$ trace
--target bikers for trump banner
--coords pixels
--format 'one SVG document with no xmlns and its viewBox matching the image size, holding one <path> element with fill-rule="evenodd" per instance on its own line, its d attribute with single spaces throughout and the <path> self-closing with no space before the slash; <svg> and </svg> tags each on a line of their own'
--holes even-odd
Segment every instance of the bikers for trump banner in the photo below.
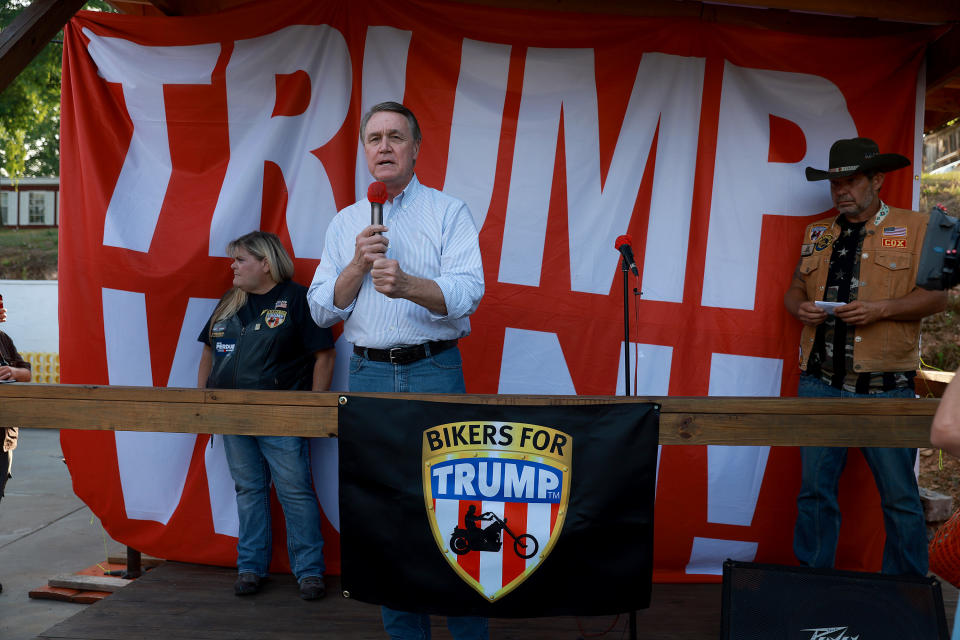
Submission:
<svg viewBox="0 0 960 640">
<path fill-rule="evenodd" d="M 571 406 L 508 406 L 414 401 L 348 396 L 339 411 L 342 587 L 353 598 L 401 610 L 443 614 L 527 617 L 554 615 L 597 615 L 639 609 L 649 605 L 653 555 L 653 508 L 657 458 L 658 408 L 650 403 L 594 404 Z"/>
<path fill-rule="evenodd" d="M 821 37 L 679 19 L 521 10 L 435 0 L 287 0 L 254 2 L 210 16 L 160 18 L 81 12 L 65 27 L 61 143 L 60 313 L 62 380 L 68 383 L 194 387 L 201 351 L 196 337 L 231 279 L 226 243 L 255 228 L 278 233 L 295 261 L 297 282 L 309 283 L 319 262 L 327 225 L 339 209 L 363 198 L 371 181 L 358 140 L 363 111 L 382 100 L 402 101 L 417 114 L 424 137 L 415 168 L 420 182 L 466 201 L 479 230 L 486 291 L 461 347 L 469 393 L 622 395 L 625 379 L 638 396 L 795 396 L 800 324 L 785 312 L 781 300 L 799 256 L 804 227 L 832 208 L 827 184 L 806 182 L 804 167 L 824 168 L 832 141 L 865 134 L 883 149 L 913 158 L 918 173 L 924 49 L 931 31 L 880 37 Z M 158 557 L 228 565 L 235 562 L 238 525 L 234 490 L 220 440 L 202 435 L 64 431 L 61 440 L 76 490 L 115 539 Z M 658 467 L 655 580 L 719 581 L 723 560 L 792 563 L 791 540 L 800 472 L 798 451 L 788 447 L 664 447 Z M 840 488 L 844 522 L 837 556 L 839 567 L 856 570 L 879 569 L 883 543 L 879 499 L 863 458 L 854 452 Z M 329 570 L 338 570 L 337 440 L 314 438 L 311 449 Z M 633 369 L 624 374 L 623 291 L 615 239 L 631 234 L 640 275 L 630 283 L 642 293 L 628 343 Z M 910 207 L 919 185 L 908 170 L 888 174 L 881 195 L 891 206 Z M 276 508 L 273 569 L 287 568 L 282 519 Z M 334 389 L 345 392 L 349 345 L 340 337 Z"/>
</svg>

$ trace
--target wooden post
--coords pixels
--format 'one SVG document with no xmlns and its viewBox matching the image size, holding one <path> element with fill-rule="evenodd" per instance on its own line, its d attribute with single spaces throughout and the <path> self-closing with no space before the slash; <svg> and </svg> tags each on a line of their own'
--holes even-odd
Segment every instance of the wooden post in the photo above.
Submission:
<svg viewBox="0 0 960 640">
<path fill-rule="evenodd" d="M 7 28 L 0 32 L 0 94 L 7 87 L 66 23 L 84 4 L 86 0 L 35 0 L 31 4 L 20 12 Z"/>
</svg>

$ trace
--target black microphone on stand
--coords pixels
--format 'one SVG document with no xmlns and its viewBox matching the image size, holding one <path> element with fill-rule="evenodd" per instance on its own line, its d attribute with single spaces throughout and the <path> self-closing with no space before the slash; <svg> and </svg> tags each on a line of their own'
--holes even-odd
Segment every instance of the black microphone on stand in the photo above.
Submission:
<svg viewBox="0 0 960 640">
<path fill-rule="evenodd" d="M 620 235 L 615 242 L 615 248 L 621 253 L 626 264 L 630 270 L 635 276 L 639 275 L 638 269 L 634 257 L 632 249 L 632 238 L 628 235 Z"/>
<path fill-rule="evenodd" d="M 385 183 L 377 181 L 370 184 L 368 189 L 367 197 L 371 204 L 371 225 L 383 225 L 383 204 L 387 199 L 388 195 Z"/>
</svg>

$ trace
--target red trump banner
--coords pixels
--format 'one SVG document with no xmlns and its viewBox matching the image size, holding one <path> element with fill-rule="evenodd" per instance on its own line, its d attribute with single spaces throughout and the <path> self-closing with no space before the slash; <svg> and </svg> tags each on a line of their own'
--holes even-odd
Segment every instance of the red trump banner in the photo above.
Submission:
<svg viewBox="0 0 960 640">
<path fill-rule="evenodd" d="M 256 228 L 278 233 L 295 259 L 297 281 L 309 283 L 320 258 L 325 230 L 337 210 L 363 197 L 371 180 L 359 146 L 359 118 L 369 106 L 385 100 L 402 101 L 418 115 L 425 139 L 415 168 L 420 181 L 466 201 L 480 233 L 487 292 L 462 343 L 468 392 L 611 395 L 624 393 L 623 309 L 617 237 L 632 235 L 638 271 L 628 384 L 640 395 L 794 396 L 800 326 L 781 306 L 807 223 L 831 209 L 828 187 L 804 180 L 804 167 L 825 168 L 831 142 L 860 135 L 876 138 L 881 149 L 918 159 L 925 34 L 856 39 L 804 36 L 687 20 L 538 12 L 423 1 L 293 1 L 252 3 L 211 17 L 147 18 L 80 12 L 66 28 L 62 104 L 61 360 L 65 383 L 195 387 L 201 347 L 195 338 L 231 279 L 226 244 Z M 118 541 L 166 558 L 223 564 L 235 563 L 236 505 L 219 438 L 182 434 L 63 432 L 62 443 L 77 491 Z M 654 577 L 660 581 L 718 580 L 723 559 L 789 563 L 800 465 L 797 450 L 785 447 L 663 447 L 658 460 Z M 837 559 L 844 569 L 878 568 L 883 537 L 877 496 L 865 464 L 855 455 L 840 487 L 845 520 Z M 314 471 L 331 569 L 336 570 L 339 550 L 335 440 L 313 443 Z M 881 196 L 893 206 L 912 207 L 919 185 L 909 170 L 889 174 Z M 282 532 L 277 531 L 274 569 L 286 568 Z M 339 360 L 333 388 L 347 389 L 343 362 Z"/>
</svg>

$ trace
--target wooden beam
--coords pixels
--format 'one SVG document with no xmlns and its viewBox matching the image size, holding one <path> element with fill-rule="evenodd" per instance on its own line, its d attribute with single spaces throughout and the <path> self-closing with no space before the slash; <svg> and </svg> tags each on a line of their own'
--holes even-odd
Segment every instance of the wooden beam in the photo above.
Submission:
<svg viewBox="0 0 960 640">
<path fill-rule="evenodd" d="M 922 23 L 944 23 L 960 21 L 960 4 L 952 0 L 915 0 L 908 2 L 901 0 L 710 0 L 702 4 L 716 4 L 763 9 L 780 9 L 798 12 L 837 16 L 873 18 L 888 21 Z"/>
<path fill-rule="evenodd" d="M 924 120 L 923 129 L 924 133 L 929 133 L 937 130 L 941 128 L 957 117 L 958 114 L 944 112 L 940 112 L 927 109 L 924 114 Z"/>
<path fill-rule="evenodd" d="M 134 15 L 153 16 L 181 16 L 204 15 L 216 13 L 253 1 L 254 0 L 108 0 L 109 4 L 122 13 Z"/>
<path fill-rule="evenodd" d="M 117 577 L 80 574 L 61 574 L 53 577 L 48 580 L 48 586 L 59 588 L 74 589 L 82 591 L 100 591 L 113 593 L 131 584 L 130 580 Z"/>
<path fill-rule="evenodd" d="M 660 406 L 660 444 L 871 446 L 929 446 L 929 426 L 939 401 L 934 399 L 856 399 L 844 400 L 799 398 L 655 397 L 408 394 L 351 394 L 281 391 L 206 390 L 144 387 L 107 387 L 74 385 L 0 384 L 0 413 L 5 423 L 34 428 L 112 430 L 255 435 L 336 436 L 339 405 L 354 396 L 365 396 L 503 406 L 560 406 L 652 402 Z"/>
<path fill-rule="evenodd" d="M 934 92 L 960 80 L 960 24 L 951 26 L 950 30 L 929 46 L 927 52 L 927 75 L 926 80 L 928 97 Z"/>
<path fill-rule="evenodd" d="M 940 88 L 928 91 L 926 96 L 924 120 L 924 131 L 928 132 L 936 130 L 960 115 L 960 89 L 945 86 Z"/>
<path fill-rule="evenodd" d="M 726 9 L 771 10 L 809 15 L 826 19 L 841 17 L 853 18 L 858 17 L 897 22 L 931 24 L 941 24 L 960 20 L 960 5 L 951 0 L 916 0 L 908 3 L 901 0 L 675 0 L 668 2 L 657 0 L 456 0 L 465 3 L 514 8 L 571 12 L 656 16 L 677 16 L 700 17 L 718 7 Z"/>
<path fill-rule="evenodd" d="M 917 375 L 914 381 L 916 393 L 920 398 L 931 398 L 929 397 L 941 398 L 946 388 L 956 375 L 953 371 L 918 370 Z"/>
<path fill-rule="evenodd" d="M 0 94 L 9 85 L 77 11 L 83 6 L 86 0 L 35 0 L 30 5 L 22 10 L 7 27 L 0 32 Z"/>
<path fill-rule="evenodd" d="M 862 17 L 890 21 L 912 23 L 947 23 L 960 20 L 960 6 L 951 0 L 916 0 L 908 3 L 901 0 L 674 0 L 667 2 L 660 0 L 456 0 L 473 4 L 525 9 L 629 15 L 698 17 L 718 6 L 726 8 L 760 10 L 771 9 L 825 17 Z M 243 4 L 251 0 L 110 0 L 110 4 L 125 12 L 127 7 L 139 5 L 153 7 L 168 15 L 189 15 L 226 9 Z M 193 9 L 195 5 L 203 5 L 199 12 Z"/>
<path fill-rule="evenodd" d="M 945 87 L 927 96 L 926 107 L 927 111 L 933 111 L 960 114 L 960 89 L 950 89 Z"/>
<path fill-rule="evenodd" d="M 184 15 L 177 0 L 150 0 L 150 4 L 152 5 L 163 14 L 167 16 L 177 16 Z"/>
</svg>

